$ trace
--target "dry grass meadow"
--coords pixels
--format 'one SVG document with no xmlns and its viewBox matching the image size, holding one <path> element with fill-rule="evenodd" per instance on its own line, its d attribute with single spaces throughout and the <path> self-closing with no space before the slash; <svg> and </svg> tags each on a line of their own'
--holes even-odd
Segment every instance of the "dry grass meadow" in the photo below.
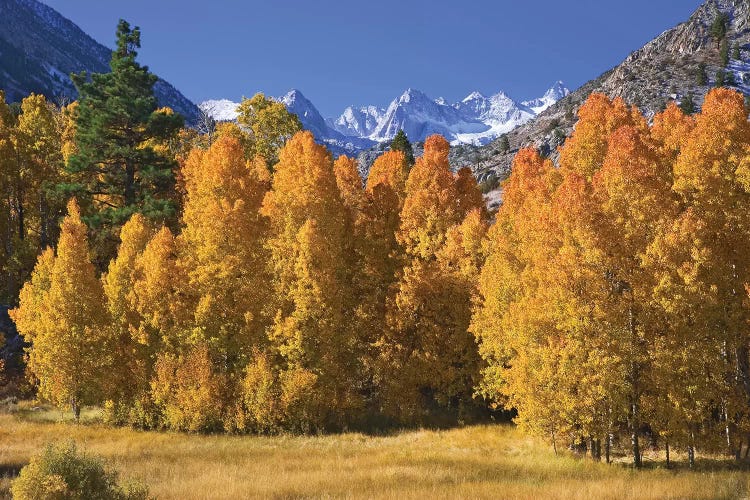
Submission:
<svg viewBox="0 0 750 500">
<path fill-rule="evenodd" d="M 91 410 L 84 415 L 86 422 L 78 426 L 59 413 L 24 404 L 6 408 L 0 415 L 0 497 L 7 497 L 11 478 L 47 442 L 74 440 L 82 450 L 103 456 L 127 478 L 135 478 L 147 484 L 157 499 L 262 498 L 582 498 L 710 499 L 719 498 L 747 498 L 750 485 L 750 474 L 721 461 L 699 462 L 698 471 L 688 471 L 682 463 L 667 471 L 656 455 L 646 457 L 647 469 L 636 473 L 624 464 L 605 465 L 567 455 L 555 456 L 549 446 L 519 433 L 512 425 L 471 426 L 452 430 L 411 430 L 384 436 L 370 436 L 354 433 L 323 436 L 285 436 L 263 437 L 217 435 L 213 436 L 135 431 L 96 424 L 97 413 Z"/>
</svg>

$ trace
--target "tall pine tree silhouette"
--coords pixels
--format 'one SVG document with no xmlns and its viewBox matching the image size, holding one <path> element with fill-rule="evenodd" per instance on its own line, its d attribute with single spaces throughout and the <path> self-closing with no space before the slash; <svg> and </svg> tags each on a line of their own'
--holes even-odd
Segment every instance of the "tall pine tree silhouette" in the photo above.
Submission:
<svg viewBox="0 0 750 500">
<path fill-rule="evenodd" d="M 79 93 L 79 104 L 75 121 L 76 128 L 75 141 L 77 152 L 68 160 L 67 169 L 72 177 L 72 183 L 61 186 L 80 200 L 86 222 L 93 227 L 101 228 L 97 249 L 100 258 L 106 258 L 113 252 L 119 228 L 133 213 L 141 213 L 150 219 L 161 222 L 173 218 L 175 210 L 169 198 L 174 182 L 173 169 L 175 161 L 158 153 L 154 147 L 173 137 L 183 125 L 183 117 L 165 109 L 158 109 L 152 88 L 159 79 L 136 61 L 137 51 L 140 47 L 140 30 L 121 19 L 117 29 L 117 47 L 112 56 L 109 73 L 75 74 L 72 78 Z"/>
</svg>

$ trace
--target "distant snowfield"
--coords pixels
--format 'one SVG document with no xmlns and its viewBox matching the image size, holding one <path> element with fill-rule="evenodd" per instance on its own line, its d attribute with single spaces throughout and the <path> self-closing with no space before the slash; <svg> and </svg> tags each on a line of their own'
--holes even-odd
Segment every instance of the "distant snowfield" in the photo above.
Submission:
<svg viewBox="0 0 750 500">
<path fill-rule="evenodd" d="M 443 98 L 433 99 L 418 90 L 408 89 L 385 109 L 374 106 L 349 107 L 337 118 L 324 119 L 312 103 L 299 90 L 293 90 L 276 100 L 284 103 L 291 112 L 297 114 L 305 129 L 311 130 L 318 139 L 335 148 L 348 152 L 357 152 L 382 142 L 390 141 L 400 129 L 404 131 L 412 142 L 423 141 L 428 135 L 441 134 L 453 144 L 485 144 L 525 123 L 567 95 L 569 91 L 559 80 L 541 97 L 530 101 L 516 102 L 502 92 L 486 97 L 478 92 L 472 92 L 460 102 L 449 104 Z M 238 103 L 226 99 L 206 100 L 198 106 L 217 121 L 236 121 Z"/>
</svg>

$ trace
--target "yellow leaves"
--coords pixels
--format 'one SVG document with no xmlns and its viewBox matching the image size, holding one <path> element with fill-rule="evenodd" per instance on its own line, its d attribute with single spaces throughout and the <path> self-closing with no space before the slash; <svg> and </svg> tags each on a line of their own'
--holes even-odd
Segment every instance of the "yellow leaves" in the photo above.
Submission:
<svg viewBox="0 0 750 500">
<path fill-rule="evenodd" d="M 222 393 L 224 382 L 223 378 L 214 372 L 213 364 L 206 346 L 198 345 L 184 355 L 180 356 L 165 354 L 160 355 L 156 364 L 156 376 L 152 384 L 152 392 L 155 402 L 163 411 L 166 424 L 173 429 L 189 431 L 200 431 L 221 428 L 223 405 Z"/>
<path fill-rule="evenodd" d="M 367 191 L 371 193 L 380 185 L 388 186 L 399 198 L 403 202 L 404 193 L 409 173 L 408 166 L 405 156 L 401 151 L 388 151 L 379 156 L 372 165 L 369 172 L 367 180 Z"/>
<path fill-rule="evenodd" d="M 34 342 L 37 335 L 47 335 L 49 324 L 44 321 L 47 311 L 48 303 L 47 298 L 51 285 L 51 278 L 55 257 L 53 248 L 48 248 L 39 256 L 30 280 L 25 284 L 20 293 L 19 300 L 19 307 L 10 311 L 10 315 L 18 329 L 28 342 Z"/>
<path fill-rule="evenodd" d="M 262 93 L 258 93 L 250 99 L 244 98 L 238 107 L 238 123 L 252 132 L 249 141 L 249 156 L 253 157 L 257 155 L 262 157 L 271 165 L 276 164 L 278 152 L 291 137 L 302 129 L 298 117 L 288 111 L 283 103 L 265 97 Z"/>
<path fill-rule="evenodd" d="M 145 426 L 163 426 L 183 430 L 302 430 L 342 428 L 360 420 L 366 411 L 389 407 L 391 416 L 403 422 L 425 419 L 436 405 L 454 414 L 468 410 L 480 368 L 476 345 L 468 329 L 477 276 L 486 254 L 487 212 L 473 176 L 467 168 L 454 175 L 448 163 L 448 142 L 438 136 L 428 139 L 424 156 L 410 173 L 402 152 L 389 152 L 376 161 L 365 189 L 354 158 L 336 159 L 307 132 L 296 133 L 280 151 L 273 175 L 260 155 L 248 161 L 245 131 L 228 126 L 185 156 L 180 173 L 185 202 L 179 232 L 152 226 L 137 213 L 121 228 L 117 254 L 100 280 L 90 262 L 86 228 L 76 204 L 70 205 L 57 252 L 44 252 L 21 296 L 22 304 L 13 314 L 22 330 L 34 343 L 30 356 L 30 370 L 40 381 L 40 394 L 62 405 L 72 399 L 78 403 L 105 403 L 114 421 Z"/>
<path fill-rule="evenodd" d="M 166 349 L 170 352 L 176 351 L 183 340 L 180 336 L 190 318 L 190 312 L 184 298 L 184 292 L 187 287 L 184 270 L 180 266 L 177 260 L 177 249 L 175 240 L 170 230 L 164 226 L 148 242 L 134 263 L 131 301 L 141 320 L 136 324 L 131 323 L 137 341 L 150 348 L 151 360 L 159 350 Z"/>
<path fill-rule="evenodd" d="M 587 100 L 578 111 L 578 121 L 574 132 L 560 152 L 560 165 L 562 170 L 573 170 L 584 177 L 589 178 L 600 168 L 607 150 L 607 139 L 609 134 L 623 125 L 630 125 L 642 130 L 645 126 L 645 120 L 635 108 L 630 108 L 619 98 L 611 100 L 602 94 L 594 93 Z"/>
<path fill-rule="evenodd" d="M 419 158 L 410 172 L 406 187 L 406 196 L 401 214 L 401 224 L 398 234 L 398 240 L 408 255 L 417 256 L 426 259 L 435 254 L 444 241 L 447 228 L 460 221 L 463 216 L 456 203 L 457 195 L 456 185 L 448 163 L 448 143 L 440 136 L 431 136 L 426 140 L 424 156 Z"/>
<path fill-rule="evenodd" d="M 192 300 L 194 326 L 214 342 L 213 347 L 243 362 L 250 353 L 249 348 L 263 336 L 264 323 L 262 310 L 268 298 L 265 268 L 268 257 L 264 244 L 268 228 L 266 219 L 260 215 L 261 205 L 269 187 L 269 175 L 263 158 L 245 162 L 243 147 L 238 139 L 230 135 L 220 135 L 208 150 L 194 149 L 183 168 L 186 194 L 183 216 L 184 227 L 178 239 L 179 268 L 187 273 L 184 291 Z"/>
<path fill-rule="evenodd" d="M 684 439 L 687 426 L 710 434 L 711 428 L 699 429 L 717 410 L 717 401 L 734 408 L 747 404 L 742 388 L 728 381 L 737 374 L 732 358 L 748 346 L 746 296 L 735 292 L 750 279 L 750 260 L 746 250 L 750 235 L 746 214 L 750 211 L 750 198 L 744 184 L 750 143 L 750 131 L 742 96 L 722 89 L 708 94 L 703 111 L 693 120 L 671 105 L 647 127 L 643 118 L 619 101 L 594 94 L 580 110 L 577 128 L 560 152 L 560 173 L 552 171 L 533 151 L 519 151 L 510 177 L 504 185 L 504 201 L 490 234 L 488 258 L 479 278 L 480 297 L 471 324 L 487 366 L 480 391 L 519 410 L 521 425 L 536 433 L 564 429 L 582 437 L 602 435 L 636 418 L 627 409 L 640 404 L 654 430 L 669 434 L 672 444 Z M 742 425 L 745 409 L 733 416 L 731 425 Z"/>
<path fill-rule="evenodd" d="M 39 381 L 39 396 L 62 407 L 73 402 L 73 406 L 98 402 L 102 381 L 102 369 L 105 364 L 106 342 L 103 332 L 108 320 L 104 303 L 103 290 L 90 260 L 86 233 L 87 229 L 80 219 L 80 213 L 75 200 L 68 204 L 68 215 L 63 221 L 56 255 L 53 260 L 51 250 L 42 254 L 35 270 L 34 277 L 23 293 L 19 306 L 13 313 L 13 317 L 20 320 L 19 329 L 22 334 L 29 333 L 34 342 L 29 354 L 29 370 Z"/>
<path fill-rule="evenodd" d="M 137 258 L 146 246 L 153 233 L 153 229 L 142 215 L 135 213 L 121 229 L 120 236 L 121 241 L 116 258 L 111 261 L 108 271 L 102 278 L 104 288 L 110 313 L 114 321 L 120 324 L 127 330 L 131 324 L 137 326 L 138 320 L 131 309 L 130 304 L 134 300 L 131 296 L 135 264 Z"/>
</svg>

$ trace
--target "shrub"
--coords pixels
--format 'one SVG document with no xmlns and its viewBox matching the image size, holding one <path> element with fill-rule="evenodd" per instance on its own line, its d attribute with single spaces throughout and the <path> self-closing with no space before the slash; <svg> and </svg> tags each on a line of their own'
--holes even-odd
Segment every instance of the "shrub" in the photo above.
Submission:
<svg viewBox="0 0 750 500">
<path fill-rule="evenodd" d="M 257 431 L 272 431 L 283 418 L 281 414 L 279 387 L 270 362 L 265 354 L 256 351 L 253 361 L 247 366 L 243 384 L 243 397 L 248 419 Z"/>
<path fill-rule="evenodd" d="M 48 445 L 41 453 L 31 459 L 30 463 L 22 469 L 17 479 L 13 481 L 11 488 L 13 498 L 19 500 L 58 499 L 73 500 L 77 499 L 96 500 L 132 500 L 149 498 L 146 486 L 135 484 L 123 486 L 118 484 L 118 473 L 105 467 L 102 461 L 95 457 L 79 453 L 74 443 L 63 446 Z"/>
</svg>

